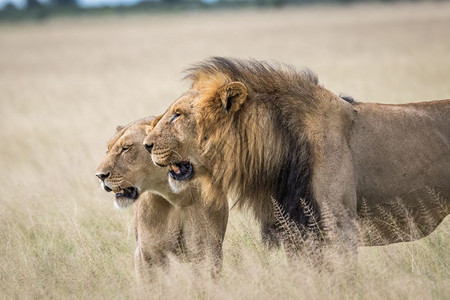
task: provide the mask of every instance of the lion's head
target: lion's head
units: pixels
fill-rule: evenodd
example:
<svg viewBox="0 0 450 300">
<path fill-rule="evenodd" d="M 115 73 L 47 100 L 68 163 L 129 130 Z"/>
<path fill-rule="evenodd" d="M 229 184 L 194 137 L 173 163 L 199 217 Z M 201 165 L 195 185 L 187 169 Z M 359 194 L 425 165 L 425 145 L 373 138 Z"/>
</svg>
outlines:
<svg viewBox="0 0 450 300">
<path fill-rule="evenodd" d="M 246 88 L 242 83 L 234 82 L 224 85 L 216 94 L 207 96 L 218 98 L 217 103 L 211 102 L 216 105 L 208 107 L 221 114 L 211 114 L 213 113 L 201 114 L 202 110 L 197 107 L 205 96 L 199 90 L 193 90 L 186 93 L 172 105 L 169 108 L 160 120 L 155 120 L 154 125 L 161 123 L 159 127 L 162 130 L 157 133 L 156 143 L 150 142 L 144 142 L 147 148 L 150 152 L 153 160 L 156 165 L 169 167 L 169 180 L 172 184 L 176 181 L 186 181 L 195 176 L 199 177 L 203 173 L 203 149 L 204 143 L 208 141 L 207 131 L 206 129 L 225 121 L 233 112 L 237 111 L 239 107 L 246 99 Z M 218 116 L 225 117 L 222 121 Z M 150 136 L 146 141 L 151 140 Z M 222 114 L 222 110 L 227 113 Z M 209 116 L 210 120 L 206 120 Z M 212 124 L 204 124 L 209 122 Z"/>
<path fill-rule="evenodd" d="M 104 190 L 108 192 L 115 192 L 116 204 L 120 207 L 125 207 L 131 205 L 138 198 L 140 194 L 146 191 L 163 190 L 167 189 L 167 185 L 166 172 L 155 166 L 142 144 L 148 130 L 152 128 L 151 123 L 156 118 L 151 117 L 134 122 L 124 127 L 119 126 L 114 137 L 109 141 L 106 154 L 103 160 L 97 168 L 96 175 L 99 179 Z"/>
</svg>

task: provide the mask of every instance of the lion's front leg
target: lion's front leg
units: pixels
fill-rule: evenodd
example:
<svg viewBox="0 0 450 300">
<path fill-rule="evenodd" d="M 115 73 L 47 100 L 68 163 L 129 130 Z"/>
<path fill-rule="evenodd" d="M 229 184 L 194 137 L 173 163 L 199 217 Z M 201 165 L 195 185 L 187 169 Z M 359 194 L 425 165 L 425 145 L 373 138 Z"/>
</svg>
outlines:
<svg viewBox="0 0 450 300">
<path fill-rule="evenodd" d="M 264 244 L 270 248 L 278 248 L 281 244 L 278 227 L 275 222 L 263 222 L 261 225 L 261 237 Z"/>
<path fill-rule="evenodd" d="M 212 260 L 210 274 L 212 278 L 217 278 L 220 274 L 222 269 L 223 263 L 223 256 L 222 243 L 218 243 L 212 246 L 211 257 Z"/>
<path fill-rule="evenodd" d="M 357 206 L 356 183 L 352 156 L 348 147 L 342 144 L 338 151 L 325 151 L 323 158 L 317 163 L 313 178 L 313 187 L 314 195 L 320 210 L 323 235 L 325 241 L 347 256 L 353 257 L 356 262 L 359 236 L 357 217 Z M 333 150 L 333 148 L 327 150 Z"/>
</svg>

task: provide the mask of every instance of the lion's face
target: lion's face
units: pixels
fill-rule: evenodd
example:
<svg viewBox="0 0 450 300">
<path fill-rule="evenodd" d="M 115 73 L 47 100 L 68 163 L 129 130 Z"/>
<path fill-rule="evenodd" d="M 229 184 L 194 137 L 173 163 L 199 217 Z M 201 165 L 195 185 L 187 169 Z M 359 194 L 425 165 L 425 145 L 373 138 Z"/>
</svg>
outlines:
<svg viewBox="0 0 450 300">
<path fill-rule="evenodd" d="M 107 152 L 103 160 L 97 168 L 96 175 L 99 179 L 104 190 L 115 193 L 116 204 L 120 207 L 125 207 L 131 205 L 138 198 L 140 194 L 149 189 L 164 186 L 165 172 L 154 166 L 147 152 L 143 146 L 142 142 L 146 135 L 146 130 L 150 126 L 148 121 L 147 124 L 134 124 L 119 130 L 109 143 Z"/>
<path fill-rule="evenodd" d="M 197 141 L 198 136 L 196 114 L 190 109 L 197 95 L 194 93 L 186 93 L 168 109 L 158 122 L 156 126 L 160 128 L 157 135 L 153 135 L 153 131 L 149 133 L 150 138 L 147 138 L 144 142 L 151 153 L 153 161 L 158 166 L 169 166 L 169 180 L 172 182 L 189 180 L 197 170 L 198 162 L 198 155 L 201 151 L 199 143 Z M 152 136 L 157 136 L 156 143 L 149 142 Z"/>
<path fill-rule="evenodd" d="M 232 118 L 232 114 L 237 111 L 246 98 L 246 87 L 240 82 L 231 82 L 233 83 L 219 85 L 213 90 L 204 91 L 201 87 L 194 87 L 183 95 L 171 105 L 144 141 L 147 148 L 151 153 L 152 159 L 155 164 L 169 169 L 169 181 L 173 187 L 174 182 L 186 181 L 207 171 L 208 158 L 204 156 L 204 145 L 209 142 L 210 134 L 223 120 Z"/>
</svg>

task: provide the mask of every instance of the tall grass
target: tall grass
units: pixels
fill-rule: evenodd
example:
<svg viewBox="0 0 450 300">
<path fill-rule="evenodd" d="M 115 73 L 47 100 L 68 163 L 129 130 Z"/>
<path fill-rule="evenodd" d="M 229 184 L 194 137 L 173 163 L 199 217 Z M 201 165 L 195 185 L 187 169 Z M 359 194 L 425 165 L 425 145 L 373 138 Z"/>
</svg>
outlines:
<svg viewBox="0 0 450 300">
<path fill-rule="evenodd" d="M 40 297 L 71 298 L 93 297 L 98 298 L 133 298 L 137 296 L 150 296 L 157 299 L 193 298 L 198 299 L 271 299 L 278 296 L 283 299 L 306 298 L 320 299 L 325 298 L 368 298 L 372 299 L 397 298 L 446 298 L 450 290 L 448 282 L 450 278 L 449 223 L 445 223 L 430 236 L 417 242 L 397 244 L 385 247 L 360 247 L 356 278 L 349 270 L 346 261 L 336 253 L 326 253 L 335 267 L 331 269 L 313 263 L 315 247 L 303 247 L 297 257 L 290 256 L 287 249 L 269 249 L 261 243 L 258 229 L 248 216 L 232 211 L 224 248 L 224 267 L 221 276 L 216 281 L 195 272 L 190 265 L 177 262 L 175 258 L 170 262 L 170 270 L 158 270 L 146 293 L 136 290 L 133 267 L 134 242 L 131 211 L 115 211 L 94 202 L 80 191 L 68 196 L 62 192 L 53 198 L 47 194 L 38 194 L 34 198 L 16 189 L 16 199 L 30 199 L 18 206 L 12 201 L 2 202 L 2 210 L 9 213 L 2 216 L 0 239 L 1 251 L 0 266 L 2 298 L 36 298 Z"/>
<path fill-rule="evenodd" d="M 133 262 L 134 242 L 132 209 L 120 211 L 113 208 L 111 195 L 101 190 L 94 173 L 106 149 L 106 143 L 116 126 L 148 115 L 161 113 L 186 87 L 179 81 L 182 68 L 195 61 L 213 55 L 219 55 L 275 59 L 299 66 L 308 66 L 318 73 L 322 83 L 335 92 L 347 92 L 357 99 L 404 102 L 447 98 L 450 94 L 450 70 L 448 29 L 450 25 L 449 3 L 385 6 L 314 7 L 297 9 L 167 15 L 149 17 L 55 20 L 40 24 L 0 25 L 0 32 L 0 173 L 0 299 L 71 298 L 135 298 L 140 296 L 161 299 L 181 298 L 216 299 L 323 299 L 348 298 L 352 299 L 447 298 L 450 293 L 450 223 L 448 218 L 428 237 L 416 242 L 379 247 L 360 247 L 356 277 L 346 268 L 347 261 L 330 252 L 329 259 L 336 267 L 319 267 L 312 261 L 314 248 L 304 247 L 297 257 L 288 256 L 288 249 L 268 249 L 260 240 L 259 230 L 252 218 L 236 209 L 231 210 L 224 248 L 224 267 L 220 277 L 214 280 L 192 271 L 190 266 L 172 259 L 170 271 L 158 270 L 146 293 L 138 291 L 135 283 Z"/>
</svg>

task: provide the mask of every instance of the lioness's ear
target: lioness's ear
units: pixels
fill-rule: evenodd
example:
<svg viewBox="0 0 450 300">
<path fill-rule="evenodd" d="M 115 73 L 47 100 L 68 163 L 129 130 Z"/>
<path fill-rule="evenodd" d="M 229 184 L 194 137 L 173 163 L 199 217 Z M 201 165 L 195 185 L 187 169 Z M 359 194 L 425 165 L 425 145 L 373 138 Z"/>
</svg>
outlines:
<svg viewBox="0 0 450 300">
<path fill-rule="evenodd" d="M 217 93 L 221 101 L 224 108 L 227 112 L 235 112 L 239 110 L 241 106 L 245 101 L 247 97 L 247 89 L 243 83 L 239 82 L 231 82 L 218 90 Z"/>
<path fill-rule="evenodd" d="M 155 118 L 152 122 L 151 124 L 152 130 L 155 126 L 156 128 L 156 126 L 161 119 L 162 119 L 163 115 L 163 114 L 156 117 Z"/>
<path fill-rule="evenodd" d="M 124 128 L 126 127 L 124 126 L 118 125 L 116 128 L 116 133 L 117 133 L 123 129 Z"/>
<path fill-rule="evenodd" d="M 163 116 L 164 115 L 160 115 L 156 117 L 152 120 L 152 122 L 148 124 L 147 123 L 146 130 L 146 134 L 149 135 L 150 133 L 161 119 Z"/>
</svg>

